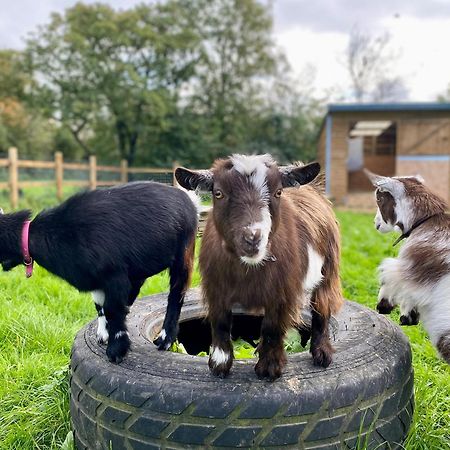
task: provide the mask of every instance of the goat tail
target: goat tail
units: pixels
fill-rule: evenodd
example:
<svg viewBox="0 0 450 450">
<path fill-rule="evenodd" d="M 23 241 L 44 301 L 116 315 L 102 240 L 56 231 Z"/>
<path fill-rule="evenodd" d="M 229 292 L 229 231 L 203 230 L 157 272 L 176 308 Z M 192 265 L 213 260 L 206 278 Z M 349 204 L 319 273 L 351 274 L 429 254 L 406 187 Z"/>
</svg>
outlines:
<svg viewBox="0 0 450 450">
<path fill-rule="evenodd" d="M 176 187 L 186 193 L 194 205 L 197 211 L 198 216 L 202 211 L 201 199 L 199 195 L 194 191 L 185 189 L 180 185 L 178 183 Z"/>
</svg>

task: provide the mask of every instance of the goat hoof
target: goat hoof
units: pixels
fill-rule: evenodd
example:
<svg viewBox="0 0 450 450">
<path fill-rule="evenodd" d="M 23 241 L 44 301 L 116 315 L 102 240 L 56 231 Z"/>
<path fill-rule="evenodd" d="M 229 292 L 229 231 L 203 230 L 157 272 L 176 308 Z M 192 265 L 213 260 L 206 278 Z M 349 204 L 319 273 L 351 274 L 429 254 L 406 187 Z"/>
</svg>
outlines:
<svg viewBox="0 0 450 450">
<path fill-rule="evenodd" d="M 221 378 L 226 378 L 228 375 L 230 371 L 231 367 L 231 362 L 228 362 L 221 364 L 216 365 L 215 363 L 210 360 L 212 359 L 210 359 L 208 364 L 210 369 L 210 372 L 215 376 Z"/>
<path fill-rule="evenodd" d="M 326 368 L 330 365 L 332 361 L 332 357 L 333 349 L 330 343 L 326 344 L 328 345 L 323 345 L 319 347 L 312 349 L 311 350 L 314 365 Z"/>
<path fill-rule="evenodd" d="M 382 298 L 378 303 L 376 307 L 377 311 L 381 314 L 390 314 L 394 308 L 394 307 L 386 298 Z"/>
<path fill-rule="evenodd" d="M 177 337 L 173 337 L 171 333 L 167 333 L 164 328 L 162 329 L 158 336 L 154 341 L 154 343 L 160 351 L 165 351 L 169 349 Z"/>
<path fill-rule="evenodd" d="M 106 345 L 108 342 L 108 338 L 101 335 L 97 334 L 97 340 L 98 344 L 102 345 Z"/>
<path fill-rule="evenodd" d="M 114 338 L 115 339 L 110 339 L 106 350 L 106 354 L 110 362 L 118 364 L 123 360 L 128 351 L 130 347 L 130 342 L 127 331 L 117 337 L 118 332 Z"/>
<path fill-rule="evenodd" d="M 286 359 L 285 354 L 282 358 L 278 359 L 273 358 L 269 359 L 260 358 L 255 367 L 255 372 L 259 379 L 266 379 L 270 381 L 273 381 L 281 377 L 283 369 L 286 363 Z"/>
<path fill-rule="evenodd" d="M 403 326 L 410 326 L 417 325 L 419 322 L 419 314 L 413 310 L 407 315 L 401 315 L 400 318 L 400 324 Z"/>
</svg>

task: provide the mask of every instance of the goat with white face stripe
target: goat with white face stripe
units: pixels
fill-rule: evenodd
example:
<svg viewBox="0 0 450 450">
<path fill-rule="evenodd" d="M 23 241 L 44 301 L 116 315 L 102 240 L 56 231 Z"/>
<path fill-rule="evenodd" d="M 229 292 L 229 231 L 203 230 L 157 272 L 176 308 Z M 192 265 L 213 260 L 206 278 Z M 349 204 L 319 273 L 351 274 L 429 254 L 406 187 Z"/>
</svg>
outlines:
<svg viewBox="0 0 450 450">
<path fill-rule="evenodd" d="M 328 321 L 331 313 L 336 312 L 342 303 L 338 273 L 339 259 L 339 231 L 330 205 L 317 186 L 307 185 L 316 178 L 320 170 L 319 164 L 315 163 L 304 166 L 278 167 L 270 155 L 247 156 L 234 155 L 227 159 L 216 161 L 210 171 L 196 171 L 180 168 L 176 171 L 177 180 L 185 188 L 212 192 L 214 206 L 206 225 L 200 253 L 200 270 L 202 274 L 204 299 L 208 308 L 208 315 L 212 328 L 212 347 L 208 366 L 216 376 L 227 376 L 232 364 L 233 353 L 230 337 L 233 305 L 238 304 L 250 310 L 261 309 L 265 311 L 258 350 L 260 358 L 255 368 L 258 377 L 272 379 L 279 377 L 286 362 L 283 341 L 287 329 L 299 322 L 299 310 L 310 302 L 313 312 L 311 347 L 314 363 L 325 367 L 330 364 L 332 351 L 328 333 Z"/>
<path fill-rule="evenodd" d="M 399 252 L 398 258 L 387 258 L 379 265 L 380 285 L 377 308 L 380 313 L 388 314 L 399 304 L 401 314 L 400 321 L 402 325 L 416 325 L 420 318 L 432 341 L 446 361 L 450 364 L 450 218 L 446 213 L 447 206 L 445 202 L 426 187 L 421 177 L 384 177 L 365 171 L 368 177 L 376 188 L 377 212 L 375 218 L 375 228 L 381 232 L 398 231 L 402 233 L 401 239 L 406 239 Z"/>
</svg>

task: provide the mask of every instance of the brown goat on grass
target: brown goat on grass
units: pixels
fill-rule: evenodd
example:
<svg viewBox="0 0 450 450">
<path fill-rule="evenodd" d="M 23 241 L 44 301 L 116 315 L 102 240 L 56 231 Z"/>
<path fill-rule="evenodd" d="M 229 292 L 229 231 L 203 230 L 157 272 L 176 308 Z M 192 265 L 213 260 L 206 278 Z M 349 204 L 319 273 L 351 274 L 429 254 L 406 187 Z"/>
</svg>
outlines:
<svg viewBox="0 0 450 450">
<path fill-rule="evenodd" d="M 339 275 L 340 244 L 338 226 L 330 204 L 321 192 L 319 186 L 312 183 L 308 186 L 294 187 L 312 182 L 319 173 L 321 167 L 317 163 L 301 166 L 278 167 L 269 154 L 256 156 L 234 155 L 227 159 L 216 161 L 211 170 L 193 171 L 182 168 L 177 169 L 176 178 L 185 189 L 212 191 L 214 208 L 206 223 L 200 254 L 200 267 L 203 283 L 203 294 L 212 328 L 212 347 L 209 359 L 209 367 L 214 375 L 225 377 L 230 371 L 233 360 L 233 350 L 230 338 L 233 305 L 239 304 L 249 310 L 264 309 L 260 342 L 258 346 L 259 360 L 255 367 L 258 377 L 272 380 L 279 377 L 287 361 L 283 341 L 288 328 L 300 324 L 300 310 L 310 305 L 312 309 L 311 348 L 314 364 L 325 367 L 331 363 L 333 349 L 330 342 L 328 327 L 330 315 L 338 311 L 342 303 Z"/>
</svg>

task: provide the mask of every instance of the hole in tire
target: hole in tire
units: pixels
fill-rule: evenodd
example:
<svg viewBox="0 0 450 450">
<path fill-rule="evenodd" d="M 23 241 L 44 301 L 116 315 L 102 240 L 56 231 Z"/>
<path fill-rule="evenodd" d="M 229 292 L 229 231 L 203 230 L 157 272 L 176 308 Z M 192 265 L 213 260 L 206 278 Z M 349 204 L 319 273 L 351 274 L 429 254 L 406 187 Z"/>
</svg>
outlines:
<svg viewBox="0 0 450 450">
<path fill-rule="evenodd" d="M 208 353 L 211 345 L 211 333 L 210 324 L 208 320 L 204 318 L 196 318 L 182 321 L 179 324 L 178 342 L 182 343 L 189 355 L 196 355 L 201 352 Z M 233 314 L 232 337 L 233 341 L 239 338 L 251 343 L 259 339 L 262 319 L 262 316 L 258 316 L 242 314 Z"/>
</svg>

